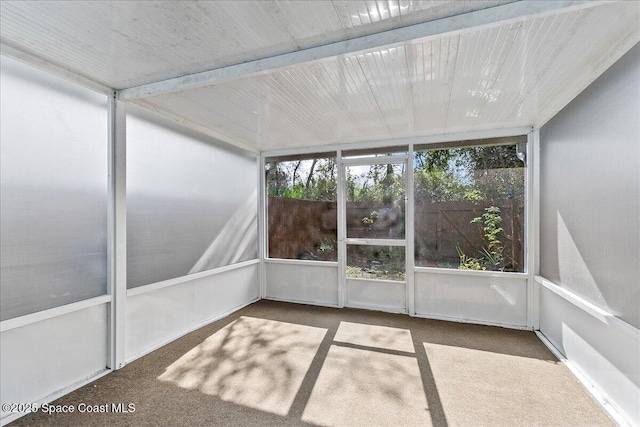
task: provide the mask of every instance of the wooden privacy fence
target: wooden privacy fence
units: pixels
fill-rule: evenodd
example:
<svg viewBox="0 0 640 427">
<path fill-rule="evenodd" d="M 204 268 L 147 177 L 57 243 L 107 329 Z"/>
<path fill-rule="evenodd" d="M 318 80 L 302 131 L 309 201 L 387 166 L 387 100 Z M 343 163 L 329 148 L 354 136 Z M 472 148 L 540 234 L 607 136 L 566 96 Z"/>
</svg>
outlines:
<svg viewBox="0 0 640 427">
<path fill-rule="evenodd" d="M 472 223 L 473 219 L 482 215 L 488 206 L 498 206 L 501 211 L 503 233 L 499 237 L 504 246 L 504 254 L 512 260 L 512 270 L 523 271 L 524 231 L 524 202 L 521 197 L 497 201 L 493 203 L 464 201 L 431 203 L 417 202 L 415 206 L 415 229 L 416 265 L 425 266 L 457 265 L 459 261 L 458 247 L 468 256 L 479 257 L 486 242 L 483 236 L 482 222 Z M 269 239 L 269 256 L 274 258 L 303 259 L 334 259 L 337 235 L 337 202 L 303 200 L 275 197 L 270 197 L 268 221 Z M 365 238 L 404 238 L 404 215 L 393 215 L 405 211 L 402 203 L 391 206 L 375 202 L 347 202 L 347 223 L 348 237 Z M 365 217 L 375 222 L 364 221 Z"/>
<path fill-rule="evenodd" d="M 269 256 L 274 258 L 336 260 L 335 251 L 337 236 L 337 202 L 314 201 L 275 197 L 268 197 L 268 246 Z M 322 243 L 329 245 L 333 242 L 334 250 L 321 250 Z"/>
<path fill-rule="evenodd" d="M 467 201 L 430 203 L 416 202 L 415 223 L 416 265 L 425 266 L 438 266 L 442 264 L 458 264 L 459 258 L 457 247 L 467 256 L 480 257 L 483 249 L 487 244 L 483 235 L 483 222 L 472 223 L 473 219 L 485 213 L 485 208 L 496 206 L 500 208 L 502 221 L 500 225 L 504 231 L 498 236 L 504 246 L 504 255 L 511 259 L 511 271 L 523 271 L 524 253 L 524 202 L 521 198 L 501 200 L 493 203 L 483 202 L 476 203 Z"/>
</svg>

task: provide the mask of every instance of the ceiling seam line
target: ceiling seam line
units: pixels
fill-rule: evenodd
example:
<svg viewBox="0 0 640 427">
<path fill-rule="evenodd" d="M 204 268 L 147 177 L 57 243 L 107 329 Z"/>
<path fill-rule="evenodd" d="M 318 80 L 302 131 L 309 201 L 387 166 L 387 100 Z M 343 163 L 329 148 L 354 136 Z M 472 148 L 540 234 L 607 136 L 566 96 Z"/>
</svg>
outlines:
<svg viewBox="0 0 640 427">
<path fill-rule="evenodd" d="M 282 28 L 289 36 L 297 48 L 298 50 L 302 50 L 302 48 L 287 26 L 285 25 L 278 14 L 278 13 L 274 12 L 272 16 L 275 16 L 276 20 L 280 25 Z"/>
<path fill-rule="evenodd" d="M 414 130 L 417 129 L 417 123 L 416 110 L 414 100 L 414 95 L 413 84 L 411 81 L 411 73 L 409 63 L 409 53 L 408 55 L 409 49 L 405 48 L 405 62 L 407 71 L 407 75 L 409 82 L 409 88 L 411 104 L 413 120 L 413 126 Z"/>
<path fill-rule="evenodd" d="M 575 21 L 580 23 L 574 23 L 571 32 L 570 36 L 565 44 L 563 44 L 561 48 L 556 50 L 552 58 L 544 70 L 536 74 L 536 76 L 540 76 L 537 81 L 539 83 L 546 75 L 553 66 L 556 60 L 569 44 L 569 43 L 577 33 L 582 22 L 584 22 L 591 13 L 591 10 L 587 10 L 585 15 L 581 15 L 584 11 L 580 11 Z M 527 99 L 534 88 L 530 88 L 524 96 L 523 99 Z"/>
<path fill-rule="evenodd" d="M 391 131 L 387 122 L 386 118 L 383 113 L 380 103 L 375 93 L 372 88 L 371 84 L 364 70 L 359 58 L 356 56 L 356 60 L 371 94 L 375 102 L 381 117 L 382 117 L 386 129 L 392 139 L 394 139 L 393 133 Z"/>
<path fill-rule="evenodd" d="M 456 50 L 453 67 L 453 72 L 449 89 L 447 112 L 445 117 L 444 128 L 447 129 L 450 110 L 451 108 L 451 97 L 453 90 L 456 74 L 456 69 L 458 57 L 458 51 L 460 46 L 460 42 L 462 38 L 459 34 L 456 46 Z"/>
<path fill-rule="evenodd" d="M 491 85 L 491 90 L 490 88 L 488 95 L 484 99 L 481 104 L 481 108 L 482 108 L 489 103 L 488 97 L 489 99 L 494 91 L 494 88 L 501 75 L 503 75 L 505 65 L 510 55 L 518 35 L 522 29 L 523 25 L 520 22 L 512 39 L 508 49 L 505 55 L 499 70 Z"/>
<path fill-rule="evenodd" d="M 512 23 L 507 31 L 507 35 L 502 43 L 502 46 L 498 47 L 500 33 L 502 32 L 502 28 L 500 28 L 492 47 L 488 55 L 490 59 L 496 51 L 496 48 L 498 49 L 495 61 L 491 61 L 491 64 L 498 64 L 497 58 L 498 60 L 503 52 L 504 53 L 504 57 L 502 61 L 499 65 L 499 69 L 496 73 L 496 77 L 494 78 L 487 84 L 482 87 L 482 93 L 478 96 L 479 100 L 474 104 L 479 115 L 479 113 L 483 107 L 487 104 L 487 94 L 491 92 L 499 74 L 508 56 L 512 43 L 508 45 L 509 47 L 505 53 L 504 47 L 507 43 L 509 34 L 511 34 L 513 29 L 513 25 Z"/>
<path fill-rule="evenodd" d="M 335 0 L 330 0 L 331 2 L 332 7 L 338 21 L 339 21 L 343 31 L 344 35 L 347 40 L 350 38 L 344 25 L 344 24 L 340 18 L 340 16 L 337 11 L 336 8 L 334 1 Z"/>
</svg>

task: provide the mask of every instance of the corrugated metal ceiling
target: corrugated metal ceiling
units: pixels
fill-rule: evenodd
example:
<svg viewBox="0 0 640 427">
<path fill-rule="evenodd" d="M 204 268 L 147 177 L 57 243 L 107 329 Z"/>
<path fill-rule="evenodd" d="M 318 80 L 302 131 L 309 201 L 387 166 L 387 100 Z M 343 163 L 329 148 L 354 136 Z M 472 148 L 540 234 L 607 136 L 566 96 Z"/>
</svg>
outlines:
<svg viewBox="0 0 640 427">
<path fill-rule="evenodd" d="M 543 125 L 638 40 L 640 21 L 640 2 L 621 2 L 566 10 L 502 22 L 293 65 L 196 88 L 155 95 L 138 101 L 143 105 L 190 124 L 225 141 L 258 150 L 329 145 L 360 141 L 389 140 L 483 129 Z M 2 2 L 2 44 L 21 49 L 114 88 L 124 88 L 250 61 L 490 7 L 503 2 L 399 1 L 223 2 Z"/>
</svg>

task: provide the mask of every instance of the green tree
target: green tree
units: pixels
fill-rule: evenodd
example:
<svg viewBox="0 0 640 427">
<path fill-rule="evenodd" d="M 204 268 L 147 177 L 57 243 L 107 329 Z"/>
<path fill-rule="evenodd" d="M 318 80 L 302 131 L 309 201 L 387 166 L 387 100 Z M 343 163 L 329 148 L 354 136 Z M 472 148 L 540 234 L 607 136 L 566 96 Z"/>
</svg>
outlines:
<svg viewBox="0 0 640 427">
<path fill-rule="evenodd" d="M 293 161 L 271 162 L 265 163 L 265 177 L 269 197 L 284 197 L 311 200 L 323 200 L 334 201 L 336 196 L 336 164 L 335 159 L 329 158 L 327 159 L 297 160 Z"/>
</svg>

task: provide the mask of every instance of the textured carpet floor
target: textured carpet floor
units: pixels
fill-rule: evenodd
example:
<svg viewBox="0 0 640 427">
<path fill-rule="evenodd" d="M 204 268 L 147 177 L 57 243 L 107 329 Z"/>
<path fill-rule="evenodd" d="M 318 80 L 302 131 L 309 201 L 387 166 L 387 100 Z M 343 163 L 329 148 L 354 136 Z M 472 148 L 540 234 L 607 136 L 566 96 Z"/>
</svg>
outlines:
<svg viewBox="0 0 640 427">
<path fill-rule="evenodd" d="M 435 321 L 361 310 L 325 308 L 266 301 L 260 301 L 157 350 L 125 367 L 55 401 L 52 405 L 68 405 L 74 408 L 74 413 L 30 414 L 11 424 L 17 426 L 49 425 L 62 426 L 283 426 L 296 425 L 371 426 L 590 426 L 614 424 L 561 363 L 557 361 L 533 333 L 492 327 Z M 120 404 L 130 412 L 115 412 L 113 404 Z M 87 412 L 87 408 L 108 411 L 103 413 Z"/>
</svg>

